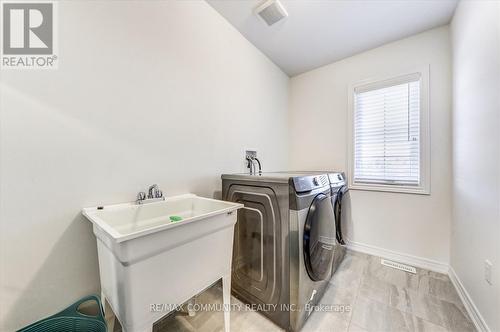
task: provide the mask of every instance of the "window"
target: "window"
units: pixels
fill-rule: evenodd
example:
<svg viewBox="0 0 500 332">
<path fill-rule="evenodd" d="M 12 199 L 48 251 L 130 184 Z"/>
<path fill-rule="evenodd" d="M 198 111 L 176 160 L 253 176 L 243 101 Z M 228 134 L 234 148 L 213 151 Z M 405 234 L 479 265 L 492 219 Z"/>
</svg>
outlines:
<svg viewBox="0 0 500 332">
<path fill-rule="evenodd" d="M 380 81 L 373 81 L 355 85 L 350 89 L 351 101 L 351 122 L 350 171 L 350 184 L 352 189 L 361 189 L 418 193 L 429 193 L 428 166 L 429 157 L 428 140 L 428 110 L 427 96 L 428 76 L 424 70 L 419 72 Z"/>
</svg>

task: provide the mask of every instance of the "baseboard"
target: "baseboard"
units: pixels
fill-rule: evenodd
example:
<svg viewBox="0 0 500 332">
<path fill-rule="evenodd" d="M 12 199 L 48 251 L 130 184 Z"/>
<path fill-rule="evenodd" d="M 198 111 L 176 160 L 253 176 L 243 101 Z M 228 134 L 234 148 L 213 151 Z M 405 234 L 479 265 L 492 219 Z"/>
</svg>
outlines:
<svg viewBox="0 0 500 332">
<path fill-rule="evenodd" d="M 454 269 L 450 265 L 449 270 L 449 276 L 467 311 L 477 330 L 480 331 L 489 332 L 491 331 L 486 323 L 484 319 L 478 310 L 467 291 L 460 280 Z"/>
<path fill-rule="evenodd" d="M 448 274 L 449 269 L 449 265 L 446 263 L 428 259 L 426 258 L 410 255 L 390 250 L 383 248 L 352 241 L 347 241 L 347 248 L 353 250 L 380 257 L 406 264 L 417 267 L 445 274 Z"/>
<path fill-rule="evenodd" d="M 453 268 L 446 263 L 406 254 L 379 247 L 365 244 L 353 241 L 347 241 L 347 248 L 353 250 L 380 257 L 421 268 L 449 275 L 450 279 L 454 286 L 475 326 L 478 331 L 490 332 L 491 331 L 466 290 Z"/>
</svg>

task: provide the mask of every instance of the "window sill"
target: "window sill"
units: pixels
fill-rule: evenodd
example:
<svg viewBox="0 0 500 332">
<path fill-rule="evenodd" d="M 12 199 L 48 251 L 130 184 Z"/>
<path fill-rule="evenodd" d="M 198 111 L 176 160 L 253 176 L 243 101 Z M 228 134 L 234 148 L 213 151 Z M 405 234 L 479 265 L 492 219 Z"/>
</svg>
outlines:
<svg viewBox="0 0 500 332">
<path fill-rule="evenodd" d="M 361 184 L 357 183 L 355 184 L 351 184 L 348 186 L 350 191 L 351 190 L 376 191 L 381 192 L 402 193 L 407 194 L 430 195 L 430 189 L 421 186 L 417 187 L 407 186 L 387 185 L 379 184 Z"/>
</svg>

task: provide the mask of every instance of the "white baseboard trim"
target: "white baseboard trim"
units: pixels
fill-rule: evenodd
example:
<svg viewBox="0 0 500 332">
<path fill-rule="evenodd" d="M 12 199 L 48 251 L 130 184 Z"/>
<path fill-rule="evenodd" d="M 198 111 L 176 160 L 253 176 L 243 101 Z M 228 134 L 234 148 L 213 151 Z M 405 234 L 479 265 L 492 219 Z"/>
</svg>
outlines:
<svg viewBox="0 0 500 332">
<path fill-rule="evenodd" d="M 348 240 L 347 243 L 347 248 L 353 250 L 380 257 L 421 268 L 445 274 L 448 274 L 449 269 L 449 265 L 446 263 L 433 260 L 425 258 L 397 252 L 383 248 L 361 243 Z"/>
<path fill-rule="evenodd" d="M 491 332 L 487 324 L 469 295 L 453 268 L 446 263 L 406 254 L 371 245 L 370 245 L 348 240 L 347 245 L 348 249 L 384 258 L 398 262 L 433 271 L 449 275 L 450 279 L 462 301 L 467 311 L 477 330 L 483 332 Z"/>
<path fill-rule="evenodd" d="M 467 311 L 477 330 L 480 331 L 489 332 L 491 331 L 488 326 L 484 319 L 480 313 L 472 300 L 472 299 L 460 280 L 454 269 L 450 265 L 449 270 L 449 276 Z"/>
</svg>

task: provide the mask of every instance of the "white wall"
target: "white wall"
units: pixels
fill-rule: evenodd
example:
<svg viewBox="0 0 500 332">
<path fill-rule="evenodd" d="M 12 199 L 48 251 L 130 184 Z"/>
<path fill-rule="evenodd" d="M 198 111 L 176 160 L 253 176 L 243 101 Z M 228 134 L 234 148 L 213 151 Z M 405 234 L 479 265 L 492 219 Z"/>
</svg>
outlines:
<svg viewBox="0 0 500 332">
<path fill-rule="evenodd" d="M 191 192 L 211 197 L 220 189 L 220 173 L 244 171 L 243 150 L 247 147 L 257 148 L 266 170 L 285 169 L 287 164 L 287 127 L 288 77 L 244 38 L 204 1 L 128 1 L 124 2 L 104 1 L 69 1 L 59 3 L 59 69 L 54 71 L 2 71 L 0 99 L 1 118 L 0 283 L 0 331 L 11 331 L 60 309 L 82 296 L 99 290 L 98 268 L 94 237 L 90 225 L 80 214 L 81 207 L 134 200 L 136 193 L 152 183 L 157 183 L 169 195 Z"/>
<path fill-rule="evenodd" d="M 461 1 L 457 9 L 451 25 L 453 57 L 453 207 L 451 250 L 451 266 L 455 271 L 491 331 L 500 331 L 500 319 L 497 311 L 500 306 L 500 1 Z M 484 279 L 484 259 L 489 259 L 493 264 L 493 285 L 489 285 Z"/>
<path fill-rule="evenodd" d="M 292 169 L 326 169 L 347 170 L 347 157 L 346 153 L 347 139 L 348 85 L 359 80 L 381 76 L 425 64 L 430 64 L 430 110 L 431 132 L 431 196 L 354 190 L 350 191 L 350 206 L 346 211 L 351 211 L 348 233 L 349 240 L 445 263 L 449 262 L 449 237 L 451 205 L 450 201 L 451 165 L 451 142 L 450 121 L 451 81 L 449 27 L 440 27 L 339 61 L 292 78 L 290 90 L 290 127 L 289 132 L 290 160 Z"/>
</svg>

